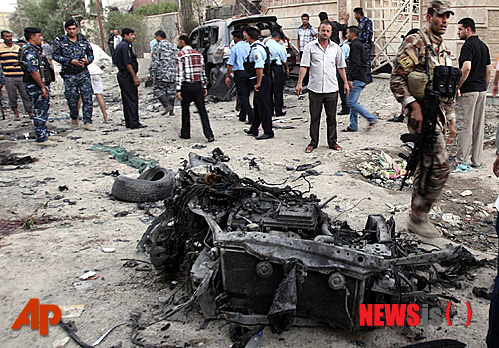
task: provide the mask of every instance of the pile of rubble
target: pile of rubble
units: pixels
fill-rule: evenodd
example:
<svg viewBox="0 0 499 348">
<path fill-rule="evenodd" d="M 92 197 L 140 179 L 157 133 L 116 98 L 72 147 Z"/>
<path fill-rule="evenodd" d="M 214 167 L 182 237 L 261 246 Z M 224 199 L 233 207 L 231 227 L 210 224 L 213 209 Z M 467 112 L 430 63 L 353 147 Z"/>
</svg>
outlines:
<svg viewBox="0 0 499 348">
<path fill-rule="evenodd" d="M 407 164 L 405 160 L 393 158 L 382 150 L 380 154 L 373 153 L 369 154 L 372 159 L 358 163 L 357 168 L 361 174 L 373 184 L 386 188 L 398 190 L 401 186 L 403 180 L 406 173 L 405 169 Z M 412 185 L 412 178 L 410 178 L 405 182 L 408 186 Z"/>
<path fill-rule="evenodd" d="M 223 318 L 240 324 L 253 325 L 269 325 L 272 331 L 279 333 L 288 330 L 294 325 L 328 325 L 354 331 L 359 329 L 359 307 L 361 303 L 403 303 L 434 300 L 440 295 L 430 293 L 436 283 L 451 286 L 477 262 L 465 248 L 449 246 L 442 249 L 423 250 L 407 233 L 395 233 L 395 223 L 393 219 L 386 221 L 382 215 L 369 215 L 363 231 L 353 231 L 345 221 L 333 221 L 321 210 L 332 198 L 322 204 L 313 194 L 308 196 L 288 186 L 282 187 L 269 186 L 246 178 L 241 178 L 224 163 L 230 159 L 219 149 L 215 149 L 212 157 L 204 157 L 191 153 L 183 168 L 178 171 L 176 188 L 172 196 L 165 201 L 165 211 L 150 225 L 139 243 L 139 248 L 147 252 L 156 270 L 168 273 L 184 271 L 193 286 L 189 301 L 167 308 L 164 319 L 197 302 L 207 319 Z"/>
</svg>

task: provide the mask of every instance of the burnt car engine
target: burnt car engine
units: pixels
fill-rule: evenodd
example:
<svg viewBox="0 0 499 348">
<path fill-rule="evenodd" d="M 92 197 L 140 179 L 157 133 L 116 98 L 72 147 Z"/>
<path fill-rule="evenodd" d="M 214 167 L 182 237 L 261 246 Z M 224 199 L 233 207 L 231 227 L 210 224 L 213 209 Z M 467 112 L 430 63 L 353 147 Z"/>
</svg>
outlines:
<svg viewBox="0 0 499 348">
<path fill-rule="evenodd" d="M 191 154 L 183 170 L 178 171 L 176 191 L 165 203 L 166 209 L 149 227 L 139 243 L 139 248 L 147 252 L 157 271 L 174 272 L 187 268 L 195 291 L 187 304 L 173 307 L 170 314 L 194 302 L 198 303 L 206 319 L 221 318 L 247 325 L 262 324 L 269 325 L 272 331 L 280 333 L 295 325 L 316 325 L 325 324 L 353 331 L 359 329 L 359 306 L 363 303 L 388 303 L 412 299 L 428 290 L 428 277 L 420 275 L 434 272 L 436 263 L 451 258 L 457 248 L 449 247 L 439 250 L 425 251 L 406 235 L 395 233 L 395 223 L 392 217 L 388 222 L 382 215 L 369 215 L 362 231 L 353 231 L 346 222 L 331 221 L 316 196 L 305 194 L 288 186 L 282 188 L 263 184 L 237 175 L 223 162 L 229 159 L 217 148 L 212 158 Z"/>
</svg>

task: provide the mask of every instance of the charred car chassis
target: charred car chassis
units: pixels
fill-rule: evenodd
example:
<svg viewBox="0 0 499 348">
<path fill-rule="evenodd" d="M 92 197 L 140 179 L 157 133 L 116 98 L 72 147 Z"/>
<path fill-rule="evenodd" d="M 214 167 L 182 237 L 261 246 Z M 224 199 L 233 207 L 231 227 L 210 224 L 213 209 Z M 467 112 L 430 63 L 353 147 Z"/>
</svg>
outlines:
<svg viewBox="0 0 499 348">
<path fill-rule="evenodd" d="M 451 259 L 457 248 L 449 247 L 429 252 L 420 249 L 407 235 L 395 233 L 395 222 L 380 215 L 369 215 L 363 231 L 353 231 L 346 222 L 332 221 L 322 210 L 324 206 L 314 195 L 306 196 L 288 186 L 281 188 L 261 184 L 246 178 L 240 178 L 220 160 L 229 160 L 218 148 L 211 159 L 190 153 L 189 160 L 177 176 L 177 188 L 172 197 L 165 201 L 166 210 L 152 223 L 143 236 L 138 246 L 149 253 L 154 266 L 158 271 L 173 272 L 187 268 L 195 289 L 190 300 L 169 310 L 170 315 L 196 301 L 207 319 L 222 318 L 242 324 L 268 324 L 273 331 L 279 333 L 288 329 L 293 325 L 328 325 L 354 331 L 359 329 L 359 306 L 363 303 L 386 303 L 404 301 L 428 293 L 428 288 L 438 273 L 436 267 L 440 261 Z"/>
</svg>

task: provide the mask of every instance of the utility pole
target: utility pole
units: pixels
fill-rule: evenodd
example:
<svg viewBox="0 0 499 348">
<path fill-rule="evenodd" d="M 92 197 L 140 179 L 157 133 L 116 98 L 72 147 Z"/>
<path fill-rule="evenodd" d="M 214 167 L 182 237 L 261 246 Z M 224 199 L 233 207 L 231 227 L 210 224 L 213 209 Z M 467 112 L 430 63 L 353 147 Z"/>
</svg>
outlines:
<svg viewBox="0 0 499 348">
<path fill-rule="evenodd" d="M 104 51 L 105 48 L 105 45 L 103 29 L 101 15 L 101 0 L 96 0 L 96 5 L 97 15 L 99 27 L 101 43 L 101 47 Z"/>
</svg>

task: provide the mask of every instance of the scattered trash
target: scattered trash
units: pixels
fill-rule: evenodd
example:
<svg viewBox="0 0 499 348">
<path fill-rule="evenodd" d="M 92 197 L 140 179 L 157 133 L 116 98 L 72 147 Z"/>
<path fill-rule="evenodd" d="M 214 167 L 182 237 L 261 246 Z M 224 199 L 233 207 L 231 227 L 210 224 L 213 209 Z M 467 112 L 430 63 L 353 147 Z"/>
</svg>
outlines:
<svg viewBox="0 0 499 348">
<path fill-rule="evenodd" d="M 492 289 L 483 287 L 474 287 L 472 291 L 472 293 L 478 297 L 485 298 L 483 299 L 491 300 L 492 296 Z"/>
<path fill-rule="evenodd" d="M 64 203 L 68 203 L 68 205 L 75 205 L 77 204 L 76 201 L 72 201 L 69 199 L 64 199 L 62 200 Z"/>
<path fill-rule="evenodd" d="M 235 343 L 229 347 L 232 348 L 246 348 L 249 341 L 252 337 L 258 334 L 264 330 L 263 324 L 255 328 L 250 328 L 237 324 L 231 324 L 229 328 L 229 332 L 231 340 Z"/>
<path fill-rule="evenodd" d="M 373 154 L 366 150 L 363 155 L 371 155 L 372 160 L 360 162 L 357 166 L 358 171 L 373 184 L 386 188 L 399 190 L 403 179 L 406 174 L 405 168 L 407 164 L 405 160 L 394 158 L 382 151 L 379 155 L 375 153 Z M 412 178 L 407 180 L 406 184 L 412 184 Z"/>
<path fill-rule="evenodd" d="M 62 192 L 66 190 L 70 190 L 69 189 L 67 185 L 62 185 L 64 186 L 59 186 L 58 189 L 61 193 Z"/>
<path fill-rule="evenodd" d="M 469 196 L 473 194 L 471 190 L 466 190 L 462 192 L 459 194 L 463 197 Z"/>
<path fill-rule="evenodd" d="M 311 164 L 306 164 L 300 165 L 296 167 L 296 171 L 305 171 L 309 169 L 311 169 L 318 166 L 322 164 L 321 161 L 317 161 Z"/>
<path fill-rule="evenodd" d="M 109 248 L 103 247 L 101 248 L 102 252 L 107 253 L 113 253 L 117 250 L 114 248 Z"/>
<path fill-rule="evenodd" d="M 463 173 L 467 173 L 472 170 L 474 169 L 466 163 L 465 164 L 461 164 L 457 165 L 455 170 L 452 172 Z"/>
<path fill-rule="evenodd" d="M 119 171 L 117 170 L 109 172 L 104 172 L 102 173 L 103 175 L 116 177 L 120 175 Z"/>
<path fill-rule="evenodd" d="M 260 171 L 260 168 L 256 161 L 256 158 L 252 158 L 249 163 L 249 168 L 250 170 L 254 168 L 259 171 Z"/>
<path fill-rule="evenodd" d="M 23 165 L 35 162 L 39 159 L 33 158 L 30 156 L 19 157 L 12 154 L 7 155 L 0 153 L 0 165 Z"/>
<path fill-rule="evenodd" d="M 92 283 L 88 282 L 75 282 L 72 284 L 76 290 L 83 290 L 91 287 L 92 285 Z"/>
<path fill-rule="evenodd" d="M 85 305 L 70 305 L 68 306 L 59 306 L 59 307 L 61 311 L 61 318 L 63 319 L 80 317 L 84 310 Z"/>
<path fill-rule="evenodd" d="M 196 144 L 191 147 L 193 149 L 202 149 L 207 147 L 207 146 L 200 144 Z"/>
<path fill-rule="evenodd" d="M 105 152 L 110 152 L 111 156 L 120 162 L 128 165 L 134 168 L 139 169 L 139 173 L 142 173 L 147 167 L 152 168 L 158 166 L 158 161 L 150 159 L 141 158 L 135 155 L 133 151 L 128 151 L 124 148 L 119 146 L 107 146 L 100 144 L 95 144 L 90 148 L 86 150 Z"/>
<path fill-rule="evenodd" d="M 123 212 L 119 212 L 115 214 L 114 213 L 114 217 L 124 217 L 130 214 L 132 212 L 126 211 L 121 211 Z"/>
<path fill-rule="evenodd" d="M 66 337 L 59 339 L 53 342 L 52 344 L 52 348 L 60 348 L 64 347 L 69 341 L 70 339 L 69 337 Z"/>
<path fill-rule="evenodd" d="M 92 280 L 98 278 L 98 276 L 96 272 L 92 271 L 88 271 L 78 277 L 79 279 L 84 280 Z"/>
<path fill-rule="evenodd" d="M 461 221 L 461 219 L 459 216 L 449 213 L 447 213 L 442 215 L 442 220 L 454 226 L 458 225 Z"/>
</svg>

